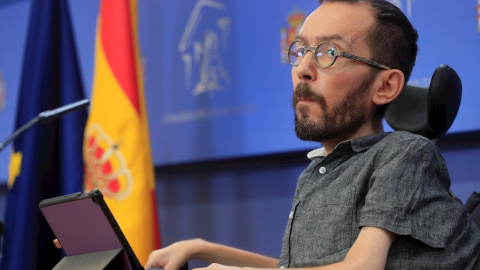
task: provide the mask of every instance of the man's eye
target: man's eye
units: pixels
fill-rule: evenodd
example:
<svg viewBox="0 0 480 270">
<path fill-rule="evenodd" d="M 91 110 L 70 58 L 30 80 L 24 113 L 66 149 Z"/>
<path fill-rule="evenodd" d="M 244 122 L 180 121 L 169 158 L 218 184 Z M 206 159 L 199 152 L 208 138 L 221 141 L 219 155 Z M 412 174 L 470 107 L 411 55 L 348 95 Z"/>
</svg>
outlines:
<svg viewBox="0 0 480 270">
<path fill-rule="evenodd" d="M 305 53 L 305 48 L 300 48 L 296 50 L 297 57 L 303 57 Z"/>
</svg>

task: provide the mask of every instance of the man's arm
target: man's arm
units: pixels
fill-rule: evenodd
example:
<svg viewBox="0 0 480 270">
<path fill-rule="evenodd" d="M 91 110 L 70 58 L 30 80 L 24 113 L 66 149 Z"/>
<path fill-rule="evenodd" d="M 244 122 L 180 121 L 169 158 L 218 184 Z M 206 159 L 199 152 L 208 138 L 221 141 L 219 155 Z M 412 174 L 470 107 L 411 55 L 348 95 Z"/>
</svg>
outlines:
<svg viewBox="0 0 480 270">
<path fill-rule="evenodd" d="M 343 261 L 337 264 L 334 264 L 318 268 L 323 270 L 336 269 L 384 269 L 390 247 L 395 239 L 395 234 L 382 228 L 370 227 L 363 227 L 361 230 L 359 235 L 354 244 Z"/>
<path fill-rule="evenodd" d="M 150 254 L 147 264 L 145 266 L 146 269 L 150 268 L 159 267 L 168 270 L 176 270 L 178 269 L 189 260 L 200 259 L 212 263 L 217 263 L 225 265 L 234 265 L 240 267 L 271 268 L 275 268 L 278 263 L 278 259 L 273 258 L 238 249 L 205 241 L 201 239 L 194 239 L 175 243 L 165 248 L 154 251 Z"/>
<path fill-rule="evenodd" d="M 359 235 L 354 244 L 342 262 L 324 266 L 305 268 L 299 268 L 302 270 L 333 270 L 366 269 L 373 270 L 377 269 L 379 270 L 385 268 L 388 253 L 396 235 L 393 233 L 381 228 L 371 227 L 363 227 L 361 230 Z M 215 269 L 228 268 L 217 264 L 210 266 Z"/>
</svg>

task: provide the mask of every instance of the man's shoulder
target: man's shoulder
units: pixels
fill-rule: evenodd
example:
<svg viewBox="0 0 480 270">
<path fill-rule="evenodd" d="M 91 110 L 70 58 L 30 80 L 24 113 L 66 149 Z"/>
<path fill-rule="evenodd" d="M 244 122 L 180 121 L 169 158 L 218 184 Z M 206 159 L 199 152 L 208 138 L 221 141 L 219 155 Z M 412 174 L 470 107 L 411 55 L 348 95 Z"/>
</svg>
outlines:
<svg viewBox="0 0 480 270">
<path fill-rule="evenodd" d="M 350 145 L 355 152 L 363 152 L 367 150 L 370 154 L 378 151 L 383 151 L 387 149 L 404 149 L 408 147 L 416 147 L 421 148 L 425 147 L 429 148 L 436 147 L 432 141 L 425 137 L 405 131 L 397 131 L 393 132 L 389 132 L 370 134 L 372 135 L 356 138 L 338 145 Z"/>
<path fill-rule="evenodd" d="M 394 131 L 396 132 L 389 133 L 382 139 L 375 144 L 370 151 L 372 154 L 375 153 L 383 155 L 392 156 L 401 155 L 418 156 L 418 154 L 428 152 L 438 152 L 435 143 L 429 139 L 420 135 L 419 135 L 404 131 Z"/>
<path fill-rule="evenodd" d="M 397 144 L 414 143 L 421 144 L 434 145 L 434 142 L 427 138 L 423 136 L 409 132 L 405 131 L 394 131 L 396 132 L 389 133 L 381 142 L 389 144 Z"/>
</svg>

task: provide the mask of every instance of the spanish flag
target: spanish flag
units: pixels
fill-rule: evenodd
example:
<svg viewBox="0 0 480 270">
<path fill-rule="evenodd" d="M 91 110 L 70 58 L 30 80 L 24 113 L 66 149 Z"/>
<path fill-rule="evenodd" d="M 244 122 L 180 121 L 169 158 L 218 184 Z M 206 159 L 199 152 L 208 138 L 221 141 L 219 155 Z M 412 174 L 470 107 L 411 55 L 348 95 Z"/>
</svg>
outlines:
<svg viewBox="0 0 480 270">
<path fill-rule="evenodd" d="M 110 209 L 141 263 L 145 264 L 151 251 L 160 247 L 155 195 L 154 177 L 147 120 L 137 37 L 137 0 L 102 0 L 97 24 L 95 62 L 93 85 L 90 112 L 85 131 L 83 151 L 85 170 L 85 187 L 86 191 L 96 188 L 101 190 Z"/>
</svg>

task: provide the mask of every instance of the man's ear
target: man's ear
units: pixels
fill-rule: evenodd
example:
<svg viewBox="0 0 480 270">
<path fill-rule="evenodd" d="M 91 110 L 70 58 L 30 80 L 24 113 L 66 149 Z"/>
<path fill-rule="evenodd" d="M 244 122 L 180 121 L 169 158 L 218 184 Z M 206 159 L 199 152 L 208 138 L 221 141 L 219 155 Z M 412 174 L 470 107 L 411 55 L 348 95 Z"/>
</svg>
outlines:
<svg viewBox="0 0 480 270">
<path fill-rule="evenodd" d="M 404 86 L 405 82 L 405 78 L 403 72 L 397 69 L 393 69 L 389 70 L 385 70 L 379 73 L 377 79 L 381 79 L 382 83 L 376 90 L 373 96 L 373 102 L 378 105 L 386 104 L 392 102 L 401 92 Z"/>
</svg>

